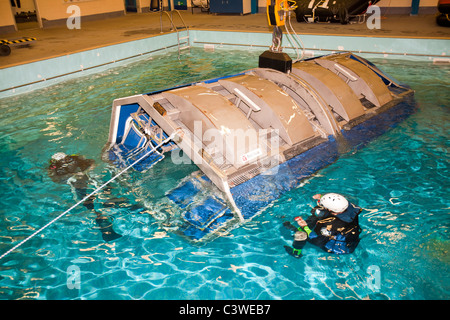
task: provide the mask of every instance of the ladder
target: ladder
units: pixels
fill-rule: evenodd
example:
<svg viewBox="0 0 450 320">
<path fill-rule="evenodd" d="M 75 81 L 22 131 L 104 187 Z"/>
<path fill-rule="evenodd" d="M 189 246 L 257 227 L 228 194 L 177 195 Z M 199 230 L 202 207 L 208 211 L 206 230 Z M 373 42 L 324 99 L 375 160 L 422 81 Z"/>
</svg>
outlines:
<svg viewBox="0 0 450 320">
<path fill-rule="evenodd" d="M 168 12 L 166 11 L 160 11 L 160 23 L 161 33 L 163 33 L 163 25 L 162 18 L 163 14 L 166 14 L 169 19 L 171 26 L 171 30 L 169 31 L 176 31 L 177 35 L 178 51 L 178 58 L 180 59 L 181 52 L 184 50 L 188 49 L 190 53 L 190 42 L 189 29 L 186 24 L 179 11 L 177 10 L 172 10 Z M 177 12 L 178 16 L 183 24 L 183 26 L 184 30 L 179 30 L 174 23 L 173 18 L 173 12 Z M 180 32 L 183 32 L 181 31 L 186 31 L 186 36 L 180 36 Z"/>
</svg>

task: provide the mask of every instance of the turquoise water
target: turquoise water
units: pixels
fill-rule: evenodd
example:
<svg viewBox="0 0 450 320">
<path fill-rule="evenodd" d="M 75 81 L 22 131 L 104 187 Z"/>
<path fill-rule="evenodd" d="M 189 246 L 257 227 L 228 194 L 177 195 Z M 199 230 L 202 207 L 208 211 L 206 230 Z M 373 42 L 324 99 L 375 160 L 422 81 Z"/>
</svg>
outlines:
<svg viewBox="0 0 450 320">
<path fill-rule="evenodd" d="M 207 244 L 193 245 L 164 227 L 174 210 L 163 193 L 177 185 L 179 179 L 196 171 L 195 165 L 177 166 L 165 159 L 147 173 L 129 172 L 112 185 L 111 194 L 100 194 L 96 201 L 96 209 L 112 219 L 114 230 L 123 236 L 114 243 L 103 243 L 93 213 L 80 206 L 17 250 L 0 261 L 0 299 L 343 299 L 449 299 L 449 182 L 448 148 L 450 85 L 450 67 L 414 62 L 372 60 L 385 71 L 415 89 L 420 110 L 405 121 L 361 150 L 345 154 L 336 162 L 303 182 L 302 186 L 285 194 L 253 220 Z M 24 95 L 0 100 L 0 158 L 1 164 L 0 185 L 3 203 L 0 212 L 0 255 L 74 204 L 76 200 L 68 185 L 54 184 L 47 175 L 48 160 L 54 152 L 78 153 L 97 161 L 91 176 L 99 183 L 108 180 L 116 171 L 101 160 L 101 150 L 107 140 L 112 102 L 114 98 L 161 89 L 180 84 L 239 72 L 256 66 L 259 52 L 234 51 L 209 53 L 195 48 L 190 55 L 185 55 L 178 61 L 176 52 L 63 83 Z M 282 246 L 292 243 L 281 222 L 309 213 L 313 193 L 335 191 L 344 194 L 364 209 L 360 217 L 362 239 L 354 254 L 341 256 L 330 255 L 308 244 L 300 260 L 286 254 Z M 113 207 L 103 206 L 110 199 L 120 197 L 128 199 Z M 79 279 L 79 286 L 73 283 L 74 275 Z M 79 272 L 72 275 L 71 268 Z"/>
</svg>

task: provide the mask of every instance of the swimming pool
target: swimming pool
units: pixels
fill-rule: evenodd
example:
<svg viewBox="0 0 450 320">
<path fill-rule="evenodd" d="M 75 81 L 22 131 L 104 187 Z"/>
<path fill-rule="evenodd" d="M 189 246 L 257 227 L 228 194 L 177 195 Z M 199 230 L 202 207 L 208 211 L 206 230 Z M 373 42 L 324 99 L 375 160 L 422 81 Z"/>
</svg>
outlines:
<svg viewBox="0 0 450 320">
<path fill-rule="evenodd" d="M 0 299 L 368 299 L 448 299 L 450 280 L 448 274 L 449 261 L 448 136 L 449 67 L 417 62 L 371 60 L 391 75 L 415 89 L 419 108 L 418 112 L 362 149 L 346 153 L 336 162 L 303 182 L 301 187 L 286 193 L 255 219 L 208 244 L 193 245 L 161 227 L 172 209 L 163 192 L 177 186 L 178 180 L 198 170 L 194 165 L 176 166 L 167 158 L 145 175 L 132 171 L 112 185 L 111 194 L 101 194 L 96 201 L 96 208 L 113 219 L 114 230 L 123 236 L 114 243 L 103 243 L 93 214 L 80 206 L 0 262 Z M 1 154 L 1 190 L 3 202 L 0 221 L 0 253 L 4 252 L 76 202 L 69 186 L 53 183 L 47 175 L 48 160 L 54 152 L 78 153 L 95 160 L 97 165 L 92 175 L 100 183 L 111 177 L 115 170 L 100 160 L 100 153 L 107 139 L 112 99 L 162 89 L 176 85 L 239 72 L 256 66 L 259 51 L 217 51 L 211 53 L 195 48 L 179 62 L 177 52 L 154 56 L 143 61 L 63 83 L 27 94 L 0 100 Z M 291 239 L 281 223 L 300 214 L 308 215 L 313 193 L 337 190 L 365 209 L 360 217 L 362 240 L 352 255 L 333 256 L 307 244 L 302 259 L 295 259 L 285 253 L 282 245 L 290 245 Z M 79 285 L 74 285 L 71 270 L 79 271 Z M 106 206 L 110 198 L 126 198 L 113 206 Z"/>
</svg>

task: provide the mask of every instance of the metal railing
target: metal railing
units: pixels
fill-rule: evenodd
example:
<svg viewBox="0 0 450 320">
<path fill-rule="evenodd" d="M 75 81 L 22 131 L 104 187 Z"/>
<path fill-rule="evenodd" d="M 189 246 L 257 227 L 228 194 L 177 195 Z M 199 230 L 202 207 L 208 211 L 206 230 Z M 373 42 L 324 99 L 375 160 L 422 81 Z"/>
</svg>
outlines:
<svg viewBox="0 0 450 320">
<path fill-rule="evenodd" d="M 164 14 L 168 17 L 171 25 L 171 27 L 170 31 L 176 31 L 177 35 L 178 51 L 179 57 L 180 59 L 181 51 L 187 49 L 191 50 L 190 49 L 190 42 L 189 29 L 179 11 L 177 10 L 172 10 L 170 11 L 160 11 L 160 25 L 161 33 L 163 33 L 163 20 L 162 18 Z M 178 16 L 183 24 L 183 26 L 184 30 L 180 30 L 182 31 L 186 31 L 187 35 L 185 36 L 180 36 L 180 31 L 176 26 L 173 19 L 173 14 L 174 12 L 178 14 Z"/>
</svg>

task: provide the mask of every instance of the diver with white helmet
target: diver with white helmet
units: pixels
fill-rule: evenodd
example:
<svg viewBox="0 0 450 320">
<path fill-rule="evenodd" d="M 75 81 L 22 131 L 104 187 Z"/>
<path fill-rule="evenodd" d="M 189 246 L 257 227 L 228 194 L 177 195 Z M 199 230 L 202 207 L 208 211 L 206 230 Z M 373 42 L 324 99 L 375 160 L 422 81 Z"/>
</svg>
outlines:
<svg viewBox="0 0 450 320">
<path fill-rule="evenodd" d="M 342 195 L 335 193 L 327 193 L 323 195 L 317 194 L 312 197 L 317 200 L 317 206 L 311 210 L 312 215 L 305 220 L 300 217 L 295 218 L 301 229 L 307 233 L 308 241 L 328 252 L 338 254 L 342 254 L 353 253 L 359 242 L 359 235 L 361 232 L 359 225 L 358 216 L 362 209 L 351 203 Z M 285 247 L 286 251 L 295 257 L 299 257 L 301 252 L 295 249 L 298 244 L 294 239 L 293 248 Z M 285 222 L 284 225 L 291 230 L 298 229 L 289 222 Z"/>
<path fill-rule="evenodd" d="M 48 174 L 54 183 L 66 183 L 70 185 L 73 191 L 75 191 L 77 198 L 82 199 L 88 194 L 88 184 L 91 182 L 95 184 L 95 181 L 92 182 L 87 172 L 92 169 L 95 163 L 94 159 L 86 159 L 82 156 L 76 155 L 67 155 L 61 151 L 52 156 L 48 170 Z M 82 203 L 87 209 L 92 210 L 97 214 L 96 222 L 99 227 L 102 234 L 102 238 L 106 241 L 112 241 L 121 237 L 121 235 L 116 233 L 112 228 L 112 224 L 107 217 L 105 217 L 99 212 L 94 209 L 94 203 L 95 197 L 91 196 Z"/>
</svg>

